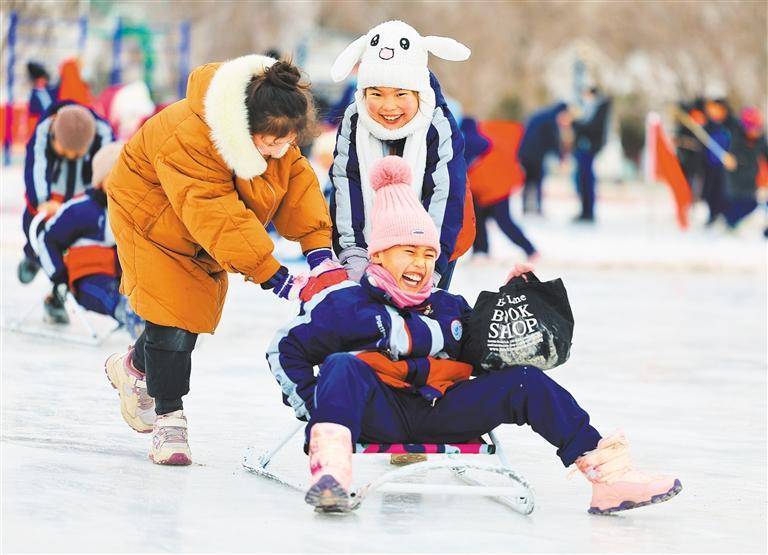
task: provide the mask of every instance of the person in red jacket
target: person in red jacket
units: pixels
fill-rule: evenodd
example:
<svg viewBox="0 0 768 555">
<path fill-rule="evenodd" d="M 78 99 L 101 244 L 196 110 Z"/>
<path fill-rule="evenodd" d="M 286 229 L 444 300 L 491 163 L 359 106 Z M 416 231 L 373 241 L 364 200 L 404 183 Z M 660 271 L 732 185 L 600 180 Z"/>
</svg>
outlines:
<svg viewBox="0 0 768 555">
<path fill-rule="evenodd" d="M 538 257 L 537 250 L 511 215 L 510 198 L 514 191 L 515 180 L 523 176 L 517 161 L 517 150 L 523 131 L 521 123 L 505 121 L 483 122 L 480 127 L 473 118 L 463 117 L 460 128 L 465 138 L 465 154 L 468 170 L 468 180 L 473 196 L 476 221 L 476 233 L 473 245 L 473 260 L 488 256 L 489 244 L 486 226 L 488 220 L 494 219 L 502 232 L 516 245 L 524 251 L 529 261 L 534 262 Z"/>
</svg>

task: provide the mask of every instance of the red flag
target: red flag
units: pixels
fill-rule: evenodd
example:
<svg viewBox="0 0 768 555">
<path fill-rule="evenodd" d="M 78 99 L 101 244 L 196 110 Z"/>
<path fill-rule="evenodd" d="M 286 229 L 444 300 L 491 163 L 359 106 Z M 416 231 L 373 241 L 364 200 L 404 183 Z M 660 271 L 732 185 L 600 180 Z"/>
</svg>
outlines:
<svg viewBox="0 0 768 555">
<path fill-rule="evenodd" d="M 669 140 L 663 130 L 658 114 L 651 112 L 647 116 L 646 135 L 646 180 L 651 181 L 662 181 L 668 184 L 672 192 L 677 210 L 677 219 L 681 229 L 685 229 L 689 226 L 688 212 L 692 202 L 691 189 L 682 170 Z"/>
</svg>

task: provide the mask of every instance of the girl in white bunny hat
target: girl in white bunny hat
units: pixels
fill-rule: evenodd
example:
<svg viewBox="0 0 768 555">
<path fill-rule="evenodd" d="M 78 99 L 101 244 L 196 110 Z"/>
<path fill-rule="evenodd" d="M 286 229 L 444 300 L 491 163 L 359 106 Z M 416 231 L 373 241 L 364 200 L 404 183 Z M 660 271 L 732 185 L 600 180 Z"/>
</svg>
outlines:
<svg viewBox="0 0 768 555">
<path fill-rule="evenodd" d="M 453 61 L 464 61 L 470 56 L 470 49 L 451 38 L 422 35 L 403 21 L 388 21 L 375 27 L 349 45 L 337 58 L 332 68 L 332 78 L 337 82 L 345 79 L 359 62 L 355 101 L 347 109 L 338 132 L 333 165 L 329 173 L 333 188 L 331 200 L 335 252 L 351 277 L 359 281 L 369 262 L 367 250 L 374 193 L 368 181 L 369 170 L 376 161 L 388 155 L 402 156 L 413 171 L 413 188 L 439 230 L 441 253 L 436 265 L 435 283 L 447 290 L 456 259 L 469 249 L 474 238 L 474 215 L 467 185 L 463 138 L 441 92 L 439 83 L 427 67 L 428 53 Z"/>
</svg>

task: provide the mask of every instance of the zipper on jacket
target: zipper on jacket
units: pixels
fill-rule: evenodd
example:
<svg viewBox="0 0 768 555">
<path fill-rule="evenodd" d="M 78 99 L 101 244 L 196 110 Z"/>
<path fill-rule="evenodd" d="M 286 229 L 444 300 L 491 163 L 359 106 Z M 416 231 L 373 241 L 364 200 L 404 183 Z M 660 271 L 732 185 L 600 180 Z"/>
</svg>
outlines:
<svg viewBox="0 0 768 555">
<path fill-rule="evenodd" d="M 264 180 L 271 192 L 273 197 L 273 204 L 271 210 L 268 214 L 264 222 L 262 222 L 265 227 L 268 225 L 277 208 L 277 198 L 275 190 L 267 180 Z"/>
</svg>

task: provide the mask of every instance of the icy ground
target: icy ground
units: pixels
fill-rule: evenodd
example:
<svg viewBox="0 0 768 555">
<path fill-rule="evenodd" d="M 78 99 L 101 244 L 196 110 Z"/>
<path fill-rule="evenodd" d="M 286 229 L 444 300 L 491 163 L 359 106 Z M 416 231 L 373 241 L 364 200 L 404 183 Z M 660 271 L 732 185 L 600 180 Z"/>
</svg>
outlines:
<svg viewBox="0 0 768 555">
<path fill-rule="evenodd" d="M 601 186 L 600 225 L 582 228 L 569 223 L 577 205 L 568 184 L 553 180 L 547 190 L 548 219 L 521 220 L 542 253 L 541 278 L 563 277 L 577 321 L 571 361 L 550 374 L 572 392 L 604 434 L 620 427 L 627 432 L 639 467 L 675 474 L 685 487 L 672 501 L 607 518 L 587 515 L 590 487 L 579 475 L 570 480 L 551 447 L 528 428 L 504 427 L 499 431 L 516 468 L 535 486 L 536 511 L 525 518 L 487 499 L 408 495 L 374 495 L 353 515 L 336 519 L 314 514 L 297 493 L 243 471 L 240 463 L 246 446 L 265 449 L 294 422 L 267 368 L 263 352 L 277 326 L 290 318 L 295 309 L 235 277 L 217 335 L 202 337 L 195 352 L 191 394 L 185 400 L 195 464 L 188 468 L 156 467 L 147 460 L 149 438 L 132 432 L 121 420 L 117 396 L 101 369 L 107 354 L 124 350 L 130 341 L 120 333 L 98 349 L 2 332 L 2 551 L 90 551 L 493 552 L 546 551 L 579 552 L 766 552 L 766 243 L 759 237 L 765 214 L 755 214 L 738 237 L 701 229 L 699 211 L 695 228 L 684 235 L 673 227 L 669 193 L 662 188 Z M 2 317 L 11 320 L 47 292 L 42 276 L 25 288 L 14 279 L 20 252 L 21 171 L 17 168 L 2 173 Z M 453 287 L 473 302 L 480 290 L 496 288 L 520 253 L 493 228 L 491 244 L 497 259 L 484 264 L 460 262 Z M 305 477 L 306 459 L 296 443 L 276 462 L 299 479 Z M 380 457 L 356 457 L 357 476 L 369 478 L 388 465 Z"/>
</svg>

